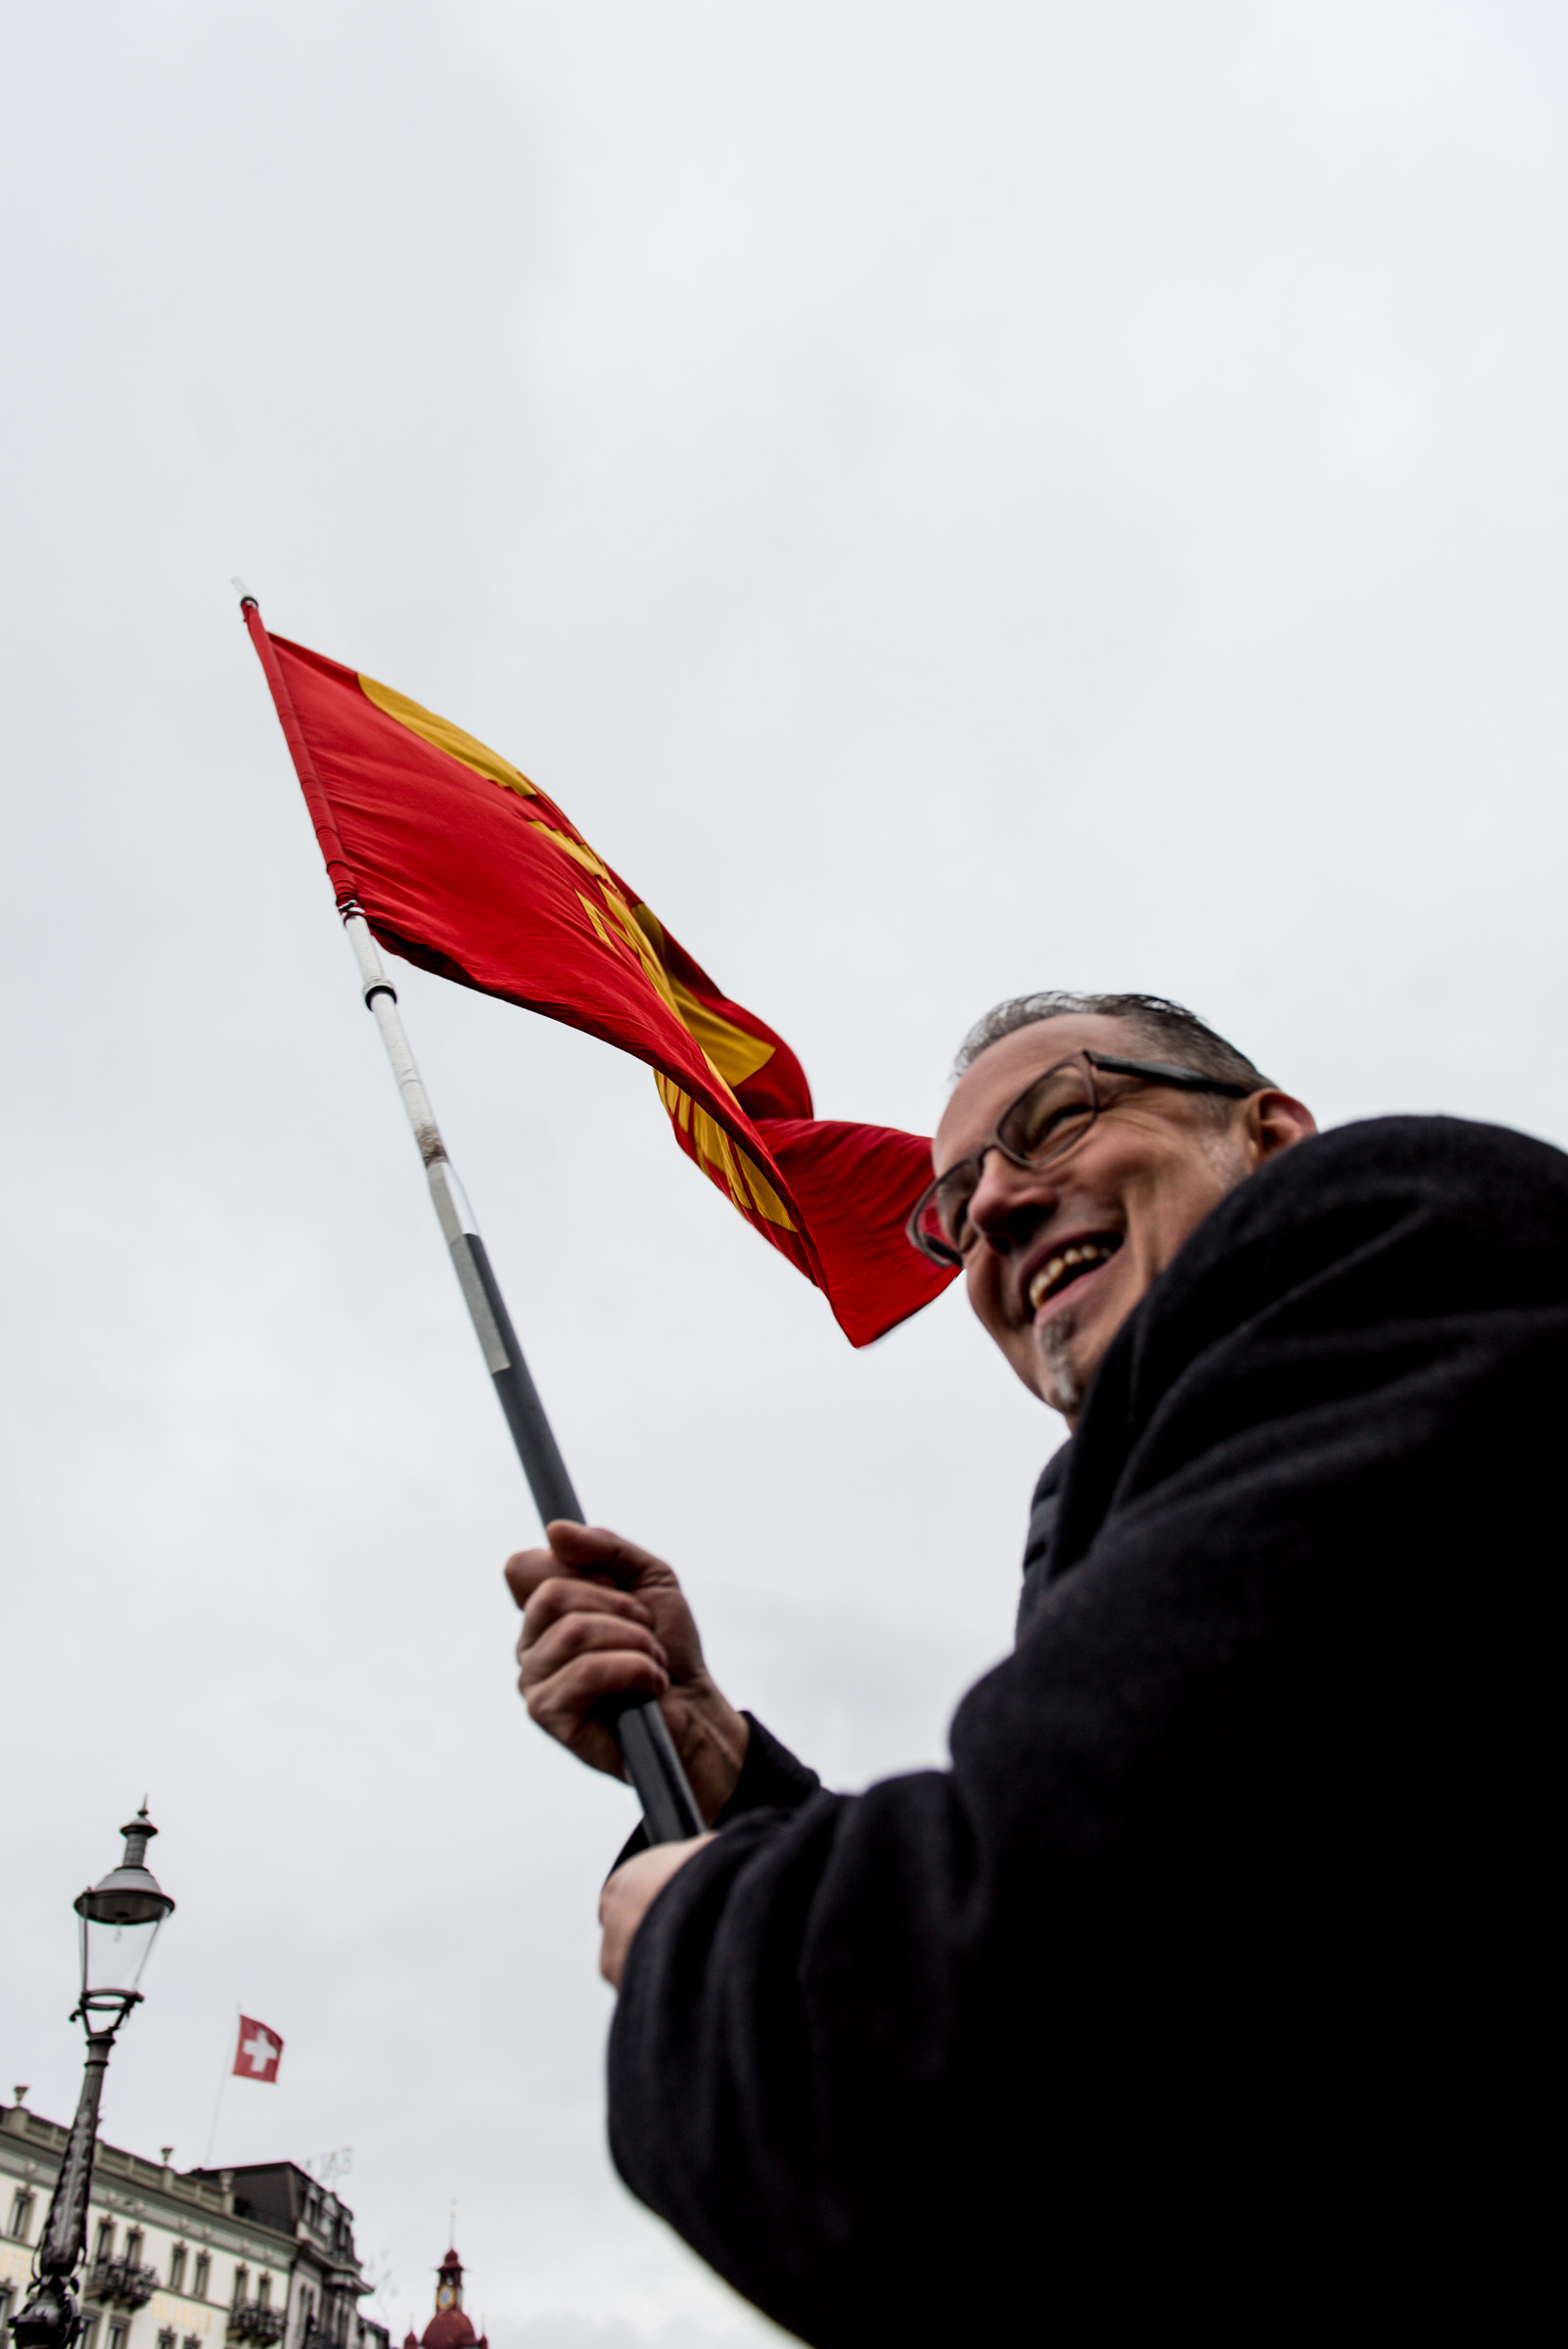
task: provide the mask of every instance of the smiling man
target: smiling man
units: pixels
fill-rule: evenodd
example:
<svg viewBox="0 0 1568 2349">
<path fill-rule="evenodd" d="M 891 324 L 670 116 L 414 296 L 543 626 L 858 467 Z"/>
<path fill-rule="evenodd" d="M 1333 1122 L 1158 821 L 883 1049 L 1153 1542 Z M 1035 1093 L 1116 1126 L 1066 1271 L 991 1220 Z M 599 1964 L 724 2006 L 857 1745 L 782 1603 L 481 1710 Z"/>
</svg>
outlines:
<svg viewBox="0 0 1568 2349">
<path fill-rule="evenodd" d="M 971 1305 L 1015 1371 L 1073 1430 L 1036 1487 L 1015 1653 L 967 1695 L 952 1722 L 951 1766 L 838 1796 L 715 1686 L 671 1570 L 612 1534 L 562 1525 L 507 1568 L 524 1616 L 521 1681 L 535 1720 L 595 1767 L 618 1767 L 595 1706 L 628 1688 L 658 1694 L 714 1835 L 631 1857 L 605 1887 L 603 1969 L 622 1989 L 611 2048 L 611 2142 L 626 2181 L 746 2295 L 810 2343 L 944 2340 L 1004 2324 L 1080 2334 L 1181 2315 L 1253 2339 L 1361 2313 L 1454 2310 L 1460 2248 L 1479 2245 L 1472 2146 L 1497 2043 L 1485 1994 L 1511 1966 L 1519 1883 L 1500 1857 L 1539 1781 L 1520 1746 L 1519 1610 L 1473 1603 L 1478 1570 L 1525 1554 L 1557 1506 L 1549 1461 L 1568 1380 L 1568 1159 L 1523 1136 L 1445 1119 L 1389 1119 L 1316 1137 L 1310 1112 L 1190 1014 L 1158 998 L 1036 995 L 997 1007 L 966 1038 L 910 1242 L 963 1268 Z"/>
<path fill-rule="evenodd" d="M 1244 1057 L 1176 1006 L 1145 998 L 1080 998 L 1038 995 L 1000 1006 L 978 1025 L 960 1049 L 955 1089 L 934 1142 L 936 1178 L 911 1220 L 911 1237 L 937 1259 L 963 1265 L 973 1309 L 1025 1384 L 1075 1423 L 1094 1371 L 1127 1316 L 1220 1199 L 1268 1158 L 1315 1130 L 1310 1111 L 1273 1087 Z M 1116 1010 L 1077 1008 L 1090 999 L 1116 1004 Z"/>
</svg>

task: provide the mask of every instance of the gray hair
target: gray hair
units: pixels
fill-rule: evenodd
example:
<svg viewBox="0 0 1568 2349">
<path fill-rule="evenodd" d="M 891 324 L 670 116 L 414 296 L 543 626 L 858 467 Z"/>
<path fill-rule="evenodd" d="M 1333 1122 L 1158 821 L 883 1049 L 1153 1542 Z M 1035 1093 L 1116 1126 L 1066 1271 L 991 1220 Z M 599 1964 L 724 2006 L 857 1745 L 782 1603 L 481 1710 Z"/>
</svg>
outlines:
<svg viewBox="0 0 1568 2349">
<path fill-rule="evenodd" d="M 1166 998 L 1138 993 L 1081 993 L 1062 990 L 1042 990 L 1002 1001 L 987 1013 L 966 1034 L 955 1057 L 953 1076 L 955 1082 L 989 1046 L 1022 1028 L 1069 1015 L 1102 1015 L 1123 1021 L 1153 1058 L 1174 1062 L 1222 1082 L 1240 1085 L 1252 1091 L 1268 1088 L 1271 1082 L 1244 1055 L 1186 1008 Z"/>
</svg>

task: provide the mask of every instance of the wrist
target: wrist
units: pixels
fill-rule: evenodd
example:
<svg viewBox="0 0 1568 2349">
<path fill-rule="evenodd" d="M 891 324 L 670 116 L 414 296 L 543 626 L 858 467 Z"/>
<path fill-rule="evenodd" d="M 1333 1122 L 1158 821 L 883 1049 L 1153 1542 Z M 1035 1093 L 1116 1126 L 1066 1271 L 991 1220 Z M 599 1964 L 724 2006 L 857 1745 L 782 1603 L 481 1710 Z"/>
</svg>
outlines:
<svg viewBox="0 0 1568 2349">
<path fill-rule="evenodd" d="M 704 1699 L 691 1703 L 687 1716 L 685 1735 L 678 1748 L 700 1812 L 710 1825 L 733 1793 L 739 1781 L 751 1735 L 750 1723 L 714 1687 Z"/>
</svg>

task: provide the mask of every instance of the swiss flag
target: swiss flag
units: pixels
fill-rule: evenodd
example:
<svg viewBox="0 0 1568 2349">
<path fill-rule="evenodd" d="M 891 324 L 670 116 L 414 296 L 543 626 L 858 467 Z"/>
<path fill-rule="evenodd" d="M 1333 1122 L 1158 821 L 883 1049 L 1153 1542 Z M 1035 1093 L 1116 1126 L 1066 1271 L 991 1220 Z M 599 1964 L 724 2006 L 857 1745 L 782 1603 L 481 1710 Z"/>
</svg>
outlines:
<svg viewBox="0 0 1568 2349">
<path fill-rule="evenodd" d="M 270 2083 L 277 2081 L 283 2047 L 282 2039 L 266 2026 L 243 2014 L 239 2020 L 238 2042 L 233 2066 L 233 2074 L 259 2082 Z"/>
</svg>

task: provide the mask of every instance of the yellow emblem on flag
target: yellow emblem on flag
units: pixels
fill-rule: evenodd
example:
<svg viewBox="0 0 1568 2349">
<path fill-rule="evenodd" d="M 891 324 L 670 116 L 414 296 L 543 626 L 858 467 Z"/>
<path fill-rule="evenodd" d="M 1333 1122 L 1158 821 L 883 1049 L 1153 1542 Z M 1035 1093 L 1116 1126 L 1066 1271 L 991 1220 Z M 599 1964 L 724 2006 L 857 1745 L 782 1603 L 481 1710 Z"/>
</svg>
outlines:
<svg viewBox="0 0 1568 2349">
<path fill-rule="evenodd" d="M 358 681 L 366 697 L 389 716 L 476 772 L 526 798 L 538 797 L 537 788 L 514 765 L 462 729 L 396 691 L 359 672 Z"/>
</svg>

